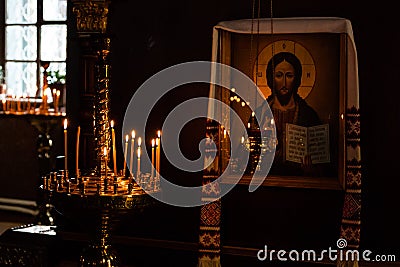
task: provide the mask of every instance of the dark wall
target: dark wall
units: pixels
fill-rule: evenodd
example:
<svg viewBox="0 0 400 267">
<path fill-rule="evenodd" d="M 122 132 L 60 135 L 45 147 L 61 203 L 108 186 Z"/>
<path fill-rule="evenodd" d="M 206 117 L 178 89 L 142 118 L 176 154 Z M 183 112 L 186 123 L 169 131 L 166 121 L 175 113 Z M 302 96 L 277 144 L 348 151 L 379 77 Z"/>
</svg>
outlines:
<svg viewBox="0 0 400 267">
<path fill-rule="evenodd" d="M 358 56 L 360 93 L 362 168 L 363 166 L 361 245 L 369 249 L 397 249 L 400 232 L 397 228 L 400 222 L 396 215 L 399 201 L 397 189 L 400 183 L 394 154 L 400 148 L 398 138 L 400 107 L 397 103 L 400 92 L 396 86 L 400 65 L 396 64 L 397 55 L 396 50 L 400 36 L 398 32 L 395 11 L 385 5 L 367 5 L 363 6 L 353 1 L 298 1 L 274 1 L 273 12 L 274 17 L 342 17 L 351 20 Z M 204 0 L 200 1 L 144 1 L 114 0 L 110 6 L 109 29 L 113 37 L 112 46 L 112 75 L 111 112 L 116 121 L 122 121 L 125 109 L 136 89 L 147 79 L 162 69 L 178 63 L 197 60 L 211 60 L 212 27 L 220 21 L 252 18 L 251 1 Z M 255 237 L 253 246 L 268 241 L 270 236 L 278 242 L 279 236 L 272 229 L 284 223 L 282 234 L 286 243 L 298 244 L 307 237 L 305 230 L 317 241 L 319 235 L 330 241 L 339 234 L 339 222 L 341 199 L 339 193 L 308 191 L 293 191 L 282 189 L 264 189 L 260 192 L 251 194 L 240 188 L 224 199 L 227 205 L 224 221 L 227 226 L 223 229 L 229 234 L 226 240 L 232 244 L 243 241 L 244 245 L 252 246 L 250 237 L 257 234 L 255 230 L 242 238 L 240 233 L 242 229 L 250 229 L 254 220 L 259 228 L 264 227 L 263 235 Z M 195 85 L 189 89 L 180 90 L 158 105 L 158 116 L 152 117 L 149 127 L 156 129 L 161 127 L 163 120 L 171 108 L 181 101 L 197 96 L 207 96 L 208 87 L 204 85 Z M 184 138 L 187 149 L 191 150 L 192 138 L 202 138 L 204 131 L 204 121 L 199 121 Z M 270 17 L 269 3 L 263 1 L 261 9 L 261 17 Z M 184 219 L 189 224 L 198 224 L 198 218 L 193 215 Z M 178 172 L 166 163 L 166 171 L 173 176 Z M 185 228 L 175 228 L 176 234 L 185 235 Z M 187 178 L 199 179 L 200 175 L 195 173 Z M 329 210 L 320 215 L 317 211 L 325 208 Z M 255 220 L 256 214 L 263 213 L 259 221 Z M 180 215 L 180 208 L 172 212 Z M 329 227 L 322 227 L 322 223 L 328 223 Z"/>
</svg>

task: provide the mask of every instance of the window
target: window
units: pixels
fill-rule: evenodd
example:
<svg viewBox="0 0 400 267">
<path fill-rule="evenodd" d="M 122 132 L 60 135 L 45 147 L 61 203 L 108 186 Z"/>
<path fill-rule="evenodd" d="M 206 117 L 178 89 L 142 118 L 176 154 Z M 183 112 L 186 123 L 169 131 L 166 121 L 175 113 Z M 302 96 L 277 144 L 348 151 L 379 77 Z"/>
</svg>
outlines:
<svg viewBox="0 0 400 267">
<path fill-rule="evenodd" d="M 66 68 L 67 38 L 67 0 L 1 0 L 4 8 L 3 21 L 4 27 L 2 47 L 3 51 L 0 54 L 4 56 L 4 60 L 0 63 L 4 66 L 4 78 L 6 85 L 6 95 L 21 96 L 38 97 L 42 96 L 42 90 L 45 83 L 44 78 L 44 73 L 52 73 L 46 79 L 50 85 L 57 82 L 65 84 Z"/>
</svg>

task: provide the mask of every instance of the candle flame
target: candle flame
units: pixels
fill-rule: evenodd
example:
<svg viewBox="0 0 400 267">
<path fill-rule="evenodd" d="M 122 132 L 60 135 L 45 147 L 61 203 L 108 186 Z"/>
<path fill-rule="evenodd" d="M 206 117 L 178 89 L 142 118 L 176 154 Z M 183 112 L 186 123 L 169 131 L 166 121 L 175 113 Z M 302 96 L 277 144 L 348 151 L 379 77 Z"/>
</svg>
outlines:
<svg viewBox="0 0 400 267">
<path fill-rule="evenodd" d="M 159 138 L 156 138 L 156 146 L 160 145 L 159 144 Z"/>
<path fill-rule="evenodd" d="M 135 137 L 135 131 L 133 129 L 131 133 L 132 139 L 136 138 Z"/>
<path fill-rule="evenodd" d="M 155 145 L 155 140 L 153 138 L 151 142 L 153 148 Z"/>
<path fill-rule="evenodd" d="M 60 90 L 57 90 L 56 95 L 59 96 L 60 96 Z"/>
<path fill-rule="evenodd" d="M 241 143 L 243 144 L 244 143 L 244 139 L 245 139 L 243 135 L 241 138 Z"/>
<path fill-rule="evenodd" d="M 138 139 L 138 146 L 142 146 L 141 145 L 142 140 L 140 136 Z"/>
<path fill-rule="evenodd" d="M 137 154 L 138 159 L 140 159 L 141 153 L 141 149 L 139 148 L 138 147 Z"/>
<path fill-rule="evenodd" d="M 104 150 L 103 154 L 104 152 L 104 156 L 107 156 L 107 148 L 105 146 L 103 150 Z"/>
<path fill-rule="evenodd" d="M 129 139 L 129 135 L 126 135 L 125 139 L 126 141 L 127 143 Z"/>
<path fill-rule="evenodd" d="M 274 125 L 275 121 L 274 123 L 274 119 L 271 119 L 271 125 Z"/>
<path fill-rule="evenodd" d="M 53 94 L 56 94 L 57 92 L 57 90 L 55 88 L 52 90 Z"/>
<path fill-rule="evenodd" d="M 112 119 L 110 123 L 111 124 L 111 128 L 114 128 L 114 121 Z"/>
<path fill-rule="evenodd" d="M 159 129 L 157 132 L 157 135 L 160 139 L 161 133 L 161 131 Z"/>
<path fill-rule="evenodd" d="M 44 92 L 44 95 L 48 97 L 52 96 L 51 95 L 51 89 L 50 88 L 46 88 Z"/>
<path fill-rule="evenodd" d="M 67 129 L 68 122 L 67 119 L 64 119 L 64 129 Z"/>
</svg>

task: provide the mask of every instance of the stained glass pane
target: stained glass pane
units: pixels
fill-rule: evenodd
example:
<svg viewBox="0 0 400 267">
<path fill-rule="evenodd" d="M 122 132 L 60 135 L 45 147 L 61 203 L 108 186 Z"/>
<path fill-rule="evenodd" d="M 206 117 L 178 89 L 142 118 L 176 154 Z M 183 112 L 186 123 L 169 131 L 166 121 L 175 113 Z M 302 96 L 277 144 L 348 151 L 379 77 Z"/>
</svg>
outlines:
<svg viewBox="0 0 400 267">
<path fill-rule="evenodd" d="M 24 24 L 35 23 L 37 22 L 37 0 L 6 0 L 6 22 L 7 24 L 16 23 Z"/>
<path fill-rule="evenodd" d="M 61 61 L 66 60 L 66 51 L 67 29 L 67 25 L 46 25 L 41 27 L 42 38 L 41 39 L 41 60 L 48 61 Z"/>
<path fill-rule="evenodd" d="M 36 27 L 32 26 L 6 26 L 6 60 L 36 60 L 37 56 L 37 31 Z"/>
<path fill-rule="evenodd" d="M 46 21 L 65 21 L 67 18 L 67 0 L 43 0 L 43 19 Z"/>
<path fill-rule="evenodd" d="M 25 93 L 30 96 L 35 96 L 37 90 L 36 81 L 36 73 L 37 67 L 36 63 L 26 63 L 6 62 L 7 75 L 6 79 L 7 89 L 7 94 L 10 95 L 22 96 Z"/>
</svg>

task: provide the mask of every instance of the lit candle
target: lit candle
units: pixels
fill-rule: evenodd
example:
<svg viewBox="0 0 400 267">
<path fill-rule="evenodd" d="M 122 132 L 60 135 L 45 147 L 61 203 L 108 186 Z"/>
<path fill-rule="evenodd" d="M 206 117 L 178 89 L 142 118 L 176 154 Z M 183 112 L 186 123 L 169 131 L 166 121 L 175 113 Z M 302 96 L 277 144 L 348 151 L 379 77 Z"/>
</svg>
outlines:
<svg viewBox="0 0 400 267">
<path fill-rule="evenodd" d="M 27 97 L 27 108 L 29 114 L 30 112 L 31 106 L 31 102 L 29 94 Z"/>
<path fill-rule="evenodd" d="M 46 88 L 43 92 L 42 99 L 42 108 L 45 112 L 47 109 L 48 97 L 47 92 L 48 94 L 48 89 L 50 88 Z"/>
<path fill-rule="evenodd" d="M 57 114 L 58 110 L 57 104 L 58 106 L 57 99 L 57 90 L 54 88 L 52 91 L 53 102 L 54 108 L 54 112 L 56 112 Z"/>
<path fill-rule="evenodd" d="M 135 132 L 136 131 L 132 130 L 131 135 L 131 147 L 130 160 L 130 164 L 129 166 L 133 177 L 133 168 L 134 170 L 133 166 L 134 152 L 135 148 L 134 150 L 135 142 L 134 144 L 135 138 Z"/>
<path fill-rule="evenodd" d="M 67 152 L 67 127 L 68 123 L 67 119 L 64 119 L 64 156 L 65 154 L 64 161 L 64 170 L 66 171 L 68 170 L 67 161 L 68 163 L 67 157 L 68 153 Z"/>
<path fill-rule="evenodd" d="M 137 158 L 137 179 L 139 179 L 140 175 L 140 164 L 141 148 L 141 137 L 139 137 L 138 140 Z"/>
<path fill-rule="evenodd" d="M 152 151 L 151 166 L 151 179 L 155 178 L 154 177 L 154 153 L 155 139 L 152 139 Z"/>
<path fill-rule="evenodd" d="M 116 157 L 116 150 L 115 137 L 114 122 L 112 119 L 111 124 L 112 140 L 113 159 L 113 163 L 114 175 L 117 176 L 117 172 Z"/>
<path fill-rule="evenodd" d="M 57 90 L 56 95 L 56 104 L 58 110 L 59 102 L 60 94 L 60 90 Z"/>
<path fill-rule="evenodd" d="M 17 106 L 17 111 L 21 111 L 21 96 L 16 96 Z"/>
<path fill-rule="evenodd" d="M 158 161 L 157 159 L 158 165 L 158 173 L 160 173 L 161 157 L 161 131 L 159 130 L 157 131 L 158 141 Z M 158 177 L 160 177 L 160 174 L 158 174 Z"/>
<path fill-rule="evenodd" d="M 55 105 L 56 95 L 56 91 L 57 91 L 54 87 L 51 91 L 51 93 L 53 100 L 54 109 L 56 109 Z"/>
<path fill-rule="evenodd" d="M 79 150 L 80 134 L 80 126 L 78 126 L 77 131 L 76 149 L 76 176 L 79 177 Z"/>
<path fill-rule="evenodd" d="M 16 109 L 16 96 L 14 95 L 12 95 L 11 110 L 15 111 Z"/>
<path fill-rule="evenodd" d="M 107 155 L 107 148 L 105 147 L 103 148 L 103 152 L 105 163 L 104 162 L 105 172 L 105 177 L 107 180 L 107 171 L 108 167 L 107 164 L 108 160 Z"/>
<path fill-rule="evenodd" d="M 8 99 L 10 100 L 6 101 L 6 110 L 10 110 L 12 107 L 11 103 L 12 101 L 11 100 L 13 99 Z"/>
<path fill-rule="evenodd" d="M 159 170 L 160 172 L 159 168 L 160 164 L 159 165 L 160 159 L 160 138 L 157 137 L 156 140 L 156 176 L 158 180 L 159 176 Z"/>
<path fill-rule="evenodd" d="M 226 137 L 227 133 L 226 129 L 224 129 L 223 134 L 224 140 Z"/>
<path fill-rule="evenodd" d="M 125 140 L 125 144 L 124 159 L 124 164 L 123 175 L 127 176 L 126 175 L 126 169 L 127 163 L 126 158 L 127 160 L 128 147 L 129 135 L 126 135 Z"/>
<path fill-rule="evenodd" d="M 25 93 L 23 93 L 21 99 L 22 97 L 21 101 L 22 99 L 22 111 L 25 111 L 26 109 L 26 102 L 27 94 Z"/>
</svg>

